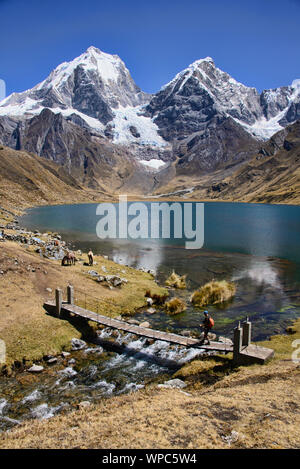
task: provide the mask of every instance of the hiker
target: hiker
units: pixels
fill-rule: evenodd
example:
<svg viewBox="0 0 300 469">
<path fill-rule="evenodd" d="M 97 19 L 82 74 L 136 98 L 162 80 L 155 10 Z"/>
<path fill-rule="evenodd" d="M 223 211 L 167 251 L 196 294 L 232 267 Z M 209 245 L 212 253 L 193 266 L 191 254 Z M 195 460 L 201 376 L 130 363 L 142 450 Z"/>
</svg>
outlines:
<svg viewBox="0 0 300 469">
<path fill-rule="evenodd" d="M 204 311 L 204 320 L 202 324 L 202 325 L 204 329 L 204 336 L 202 341 L 201 342 L 203 345 L 207 339 L 208 346 L 210 343 L 210 342 L 208 338 L 208 334 L 214 325 L 214 321 L 209 315 L 208 311 Z"/>
<path fill-rule="evenodd" d="M 94 256 L 92 251 L 90 250 L 88 253 L 89 265 L 92 266 L 94 262 Z"/>
</svg>

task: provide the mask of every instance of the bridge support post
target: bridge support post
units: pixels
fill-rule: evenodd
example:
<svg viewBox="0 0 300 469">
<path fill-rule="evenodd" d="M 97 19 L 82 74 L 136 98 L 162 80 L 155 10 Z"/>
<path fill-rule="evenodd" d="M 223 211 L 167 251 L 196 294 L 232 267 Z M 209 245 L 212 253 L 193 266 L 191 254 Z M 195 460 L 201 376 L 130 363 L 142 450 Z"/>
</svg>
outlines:
<svg viewBox="0 0 300 469">
<path fill-rule="evenodd" d="M 57 288 L 55 292 L 55 296 L 56 300 L 55 310 L 57 317 L 59 317 L 61 312 L 62 304 L 62 290 L 59 288 Z"/>
<path fill-rule="evenodd" d="M 242 342 L 242 329 L 240 326 L 240 321 L 238 325 L 234 330 L 233 350 L 233 360 L 236 364 L 239 360 L 240 352 L 241 352 Z"/>
<path fill-rule="evenodd" d="M 68 285 L 67 288 L 67 303 L 71 305 L 75 304 L 74 303 L 74 287 L 70 285 Z"/>
<path fill-rule="evenodd" d="M 251 323 L 248 318 L 247 318 L 245 322 L 243 322 L 242 327 L 242 346 L 246 346 L 250 345 L 251 341 Z"/>
</svg>

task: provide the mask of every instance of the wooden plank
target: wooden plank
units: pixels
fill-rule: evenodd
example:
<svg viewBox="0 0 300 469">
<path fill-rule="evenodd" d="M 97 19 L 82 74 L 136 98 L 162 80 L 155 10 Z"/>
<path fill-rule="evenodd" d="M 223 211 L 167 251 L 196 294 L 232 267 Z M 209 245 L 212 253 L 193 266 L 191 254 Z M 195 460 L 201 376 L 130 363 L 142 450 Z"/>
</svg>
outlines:
<svg viewBox="0 0 300 469">
<path fill-rule="evenodd" d="M 87 310 L 76 305 L 72 305 L 64 303 L 62 305 L 62 310 L 96 322 L 103 325 L 141 336 L 157 340 L 160 340 L 185 346 L 191 346 L 198 347 L 205 350 L 211 351 L 230 352 L 234 348 L 230 345 L 211 341 L 210 344 L 200 345 L 199 340 L 182 336 L 177 334 L 154 330 L 152 329 L 130 324 L 122 320 L 115 319 Z M 44 305 L 45 307 L 49 306 L 53 307 L 53 303 L 49 302 Z"/>
<path fill-rule="evenodd" d="M 250 344 L 249 346 L 243 347 L 240 353 L 242 355 L 244 355 L 250 357 L 254 357 L 264 362 L 270 358 L 274 356 L 274 350 L 267 348 L 255 345 L 256 344 Z"/>
</svg>

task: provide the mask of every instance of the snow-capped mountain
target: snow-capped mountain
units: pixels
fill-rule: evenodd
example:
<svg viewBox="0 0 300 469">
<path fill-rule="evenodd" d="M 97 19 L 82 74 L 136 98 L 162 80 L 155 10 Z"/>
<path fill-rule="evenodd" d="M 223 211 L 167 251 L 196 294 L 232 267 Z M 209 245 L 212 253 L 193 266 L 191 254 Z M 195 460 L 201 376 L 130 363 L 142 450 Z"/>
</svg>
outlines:
<svg viewBox="0 0 300 469">
<path fill-rule="evenodd" d="M 107 54 L 94 47 L 90 47 L 86 52 L 70 62 L 64 62 L 51 72 L 47 78 L 33 88 L 22 93 L 14 93 L 5 99 L 0 106 L 0 115 L 19 117 L 30 117 L 40 113 L 43 109 L 48 108 L 56 114 L 61 113 L 64 117 L 87 126 L 103 135 L 111 136 L 115 142 L 125 144 L 136 141 L 137 135 L 141 144 L 164 146 L 164 142 L 158 134 L 156 125 L 148 118 L 141 115 L 141 105 L 149 101 L 148 95 L 140 90 L 133 80 L 123 61 L 116 55 Z"/>
<path fill-rule="evenodd" d="M 257 90 L 246 86 L 238 82 L 229 75 L 216 67 L 212 58 L 209 57 L 196 61 L 183 71 L 176 75 L 174 79 L 155 94 L 147 108 L 154 121 L 162 130 L 166 121 L 174 123 L 174 128 L 171 132 L 171 139 L 177 133 L 181 133 L 180 137 L 188 137 L 191 132 L 197 131 L 203 128 L 202 124 L 217 114 L 224 117 L 231 117 L 249 133 L 260 139 L 266 140 L 282 128 L 300 118 L 300 80 L 295 80 L 291 86 L 278 88 L 273 90 L 266 90 L 259 94 Z M 168 134 L 163 132 L 166 139 Z"/>
<path fill-rule="evenodd" d="M 67 164 L 69 169 L 76 163 L 86 171 L 87 160 L 79 155 L 72 157 L 76 149 L 70 150 L 70 141 L 82 142 L 83 134 L 93 155 L 99 152 L 108 144 L 111 165 L 113 160 L 110 149 L 114 147 L 140 161 L 145 169 L 150 168 L 166 172 L 166 162 L 176 161 L 176 172 L 212 170 L 223 164 L 234 164 L 245 159 L 273 134 L 300 118 L 300 80 L 295 80 L 292 85 L 258 93 L 257 89 L 248 87 L 238 82 L 225 72 L 216 67 L 212 58 L 208 57 L 194 62 L 154 95 L 145 94 L 134 82 L 126 66 L 118 56 L 105 53 L 92 46 L 87 51 L 72 61 L 61 64 L 43 81 L 33 88 L 22 93 L 14 93 L 0 103 L 0 142 L 18 149 L 27 149 L 40 155 Z"/>
<path fill-rule="evenodd" d="M 58 108 L 62 110 L 76 110 L 105 124 L 112 119 L 111 108 L 115 109 L 119 106 L 137 106 L 147 101 L 147 94 L 142 92 L 135 84 L 121 59 L 117 56 L 104 53 L 94 47 L 90 47 L 86 52 L 70 62 L 64 62 L 51 72 L 47 78 L 33 88 L 22 93 L 14 93 L 1 103 L 1 107 L 5 106 L 10 114 L 19 115 L 26 113 L 38 113 L 42 108 L 47 107 L 54 109 Z"/>
</svg>

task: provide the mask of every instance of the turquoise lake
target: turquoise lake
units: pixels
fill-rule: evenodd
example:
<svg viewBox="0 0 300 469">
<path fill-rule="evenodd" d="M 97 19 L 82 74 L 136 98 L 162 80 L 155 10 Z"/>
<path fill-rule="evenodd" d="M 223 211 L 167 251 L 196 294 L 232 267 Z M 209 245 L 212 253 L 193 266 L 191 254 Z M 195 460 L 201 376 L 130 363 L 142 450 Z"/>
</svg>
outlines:
<svg viewBox="0 0 300 469">
<path fill-rule="evenodd" d="M 233 328 L 237 321 L 249 316 L 253 322 L 253 337 L 260 340 L 273 333 L 284 331 L 288 322 L 300 314 L 300 206 L 233 203 L 204 203 L 204 246 L 200 249 L 185 249 L 184 240 L 178 239 L 99 239 L 96 234 L 96 225 L 100 218 L 96 213 L 97 204 L 87 204 L 52 206 L 33 208 L 20 218 L 20 224 L 29 229 L 59 232 L 72 247 L 86 252 L 91 248 L 94 253 L 107 255 L 116 262 L 138 268 L 154 269 L 158 281 L 163 282 L 173 269 L 178 273 L 187 275 L 188 289 L 178 294 L 187 301 L 192 291 L 212 279 L 223 279 L 236 281 L 237 293 L 232 303 L 221 306 L 209 308 L 215 318 L 216 332 L 231 335 Z M 197 329 L 202 318 L 198 309 L 190 306 L 184 314 L 171 318 L 162 312 L 151 316 L 152 327 L 166 328 L 179 332 L 183 329 Z M 145 311 L 139 317 L 150 319 Z M 145 202 L 146 206 L 150 209 L 150 202 Z"/>
</svg>

